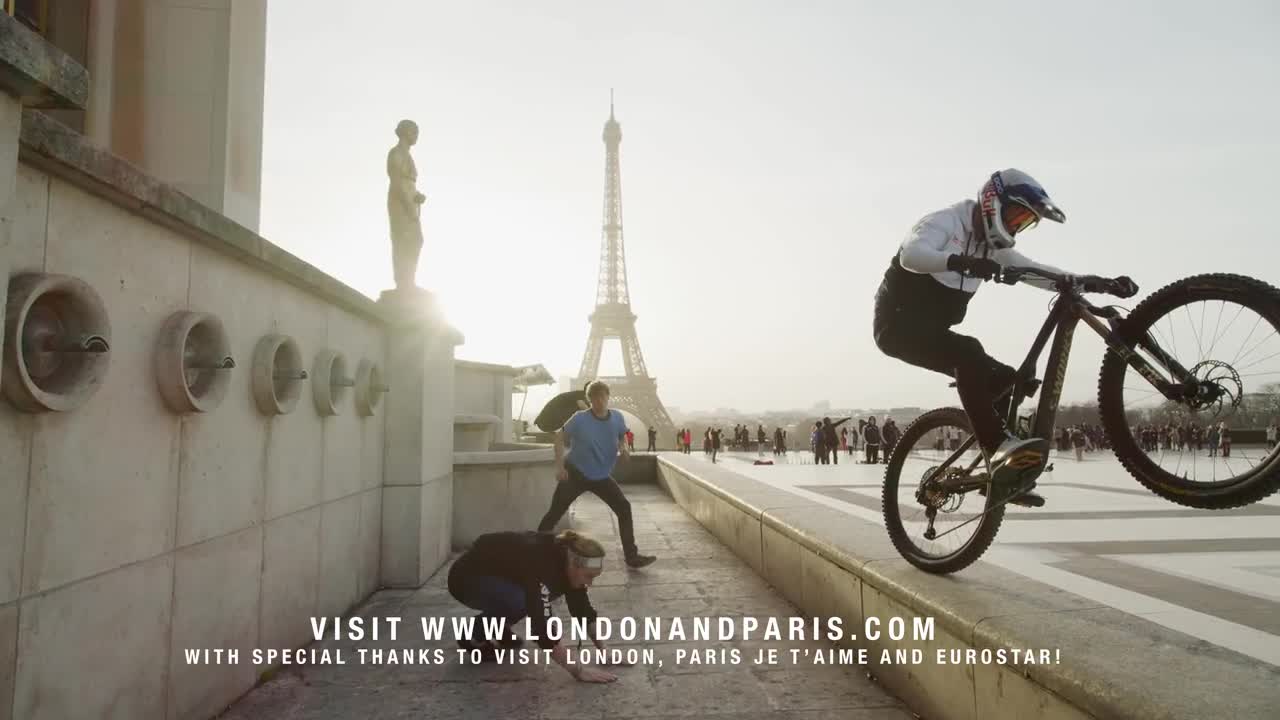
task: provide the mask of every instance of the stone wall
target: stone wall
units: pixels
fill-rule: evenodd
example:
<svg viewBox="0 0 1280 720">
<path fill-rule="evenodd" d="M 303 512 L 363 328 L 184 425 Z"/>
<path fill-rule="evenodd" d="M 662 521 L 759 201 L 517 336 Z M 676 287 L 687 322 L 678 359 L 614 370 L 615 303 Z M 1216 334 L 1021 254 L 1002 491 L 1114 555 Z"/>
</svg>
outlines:
<svg viewBox="0 0 1280 720">
<path fill-rule="evenodd" d="M 452 352 L 462 337 L 427 311 L 424 296 L 392 312 L 138 171 L 35 112 L 26 115 L 22 129 L 21 162 L 7 172 L 15 190 L 5 215 L 8 292 L 31 273 L 73 277 L 94 290 L 109 321 L 109 364 L 81 405 L 61 412 L 29 412 L 0 399 L 0 718 L 209 718 L 250 688 L 265 667 L 252 665 L 251 649 L 300 647 L 311 640 L 310 617 L 341 615 L 380 586 L 418 586 L 448 558 L 452 515 L 451 447 L 423 442 L 452 432 Z M 220 403 L 206 412 L 176 413 L 160 392 L 158 348 L 168 319 L 187 310 L 218 318 L 233 362 Z M 299 397 L 287 414 L 265 414 L 253 382 L 258 344 L 270 334 L 292 337 L 308 379 L 295 379 Z M 327 406 L 314 398 L 321 351 L 343 353 L 347 370 L 326 387 L 337 394 Z M 239 665 L 187 665 L 186 648 L 239 648 Z M 351 382 L 361 365 L 384 369 L 387 400 Z M 396 347 L 390 338 L 416 337 L 415 347 Z M 399 435 L 388 434 L 389 417 L 398 417 Z M 9 330 L 17 328 L 10 301 Z"/>
<path fill-rule="evenodd" d="M 112 321 L 111 367 L 97 392 L 74 412 L 36 415 L 0 405 L 0 529 L 0 605 L 18 604 L 18 667 L 12 715 L 22 718 L 78 716 L 77 707 L 104 707 L 123 700 L 134 717 L 205 716 L 254 682 L 254 668 L 246 663 L 226 673 L 181 662 L 184 647 L 290 647 L 307 642 L 310 614 L 340 614 L 378 586 L 381 521 L 383 416 L 358 417 L 349 404 L 338 416 L 321 417 L 311 402 L 299 402 L 293 413 L 268 417 L 257 411 L 250 386 L 249 360 L 260 337 L 272 333 L 292 335 L 306 358 L 328 347 L 382 364 L 386 345 L 378 324 L 199 245 L 47 173 L 22 164 L 18 172 L 10 273 L 59 273 L 79 278 L 97 290 Z M 237 362 L 222 406 L 207 414 L 179 417 L 166 408 L 157 389 L 152 355 L 166 317 L 183 309 L 220 316 Z"/>
<path fill-rule="evenodd" d="M 106 99 L 77 60 L 0 12 L 0 300 L 0 579 L 0 719 L 211 718 L 251 687 L 266 667 L 254 665 L 251 649 L 294 649 L 310 642 L 312 616 L 342 614 L 380 586 L 420 586 L 448 559 L 452 520 L 453 353 L 463 337 L 446 323 L 430 293 L 415 289 L 388 291 L 375 303 L 223 214 L 224 203 L 191 197 L 39 109 L 71 117 Z M 229 32 L 252 45 L 260 40 L 261 3 L 248 3 L 241 24 L 232 16 Z M 237 664 L 188 664 L 186 649 L 240 651 Z M 145 127 L 152 140 L 182 142 L 181 126 Z M 231 73 L 252 86 L 254 60 Z M 252 185 L 256 188 L 256 164 L 243 164 Z M 258 126 L 251 103 L 239 115 Z"/>
</svg>

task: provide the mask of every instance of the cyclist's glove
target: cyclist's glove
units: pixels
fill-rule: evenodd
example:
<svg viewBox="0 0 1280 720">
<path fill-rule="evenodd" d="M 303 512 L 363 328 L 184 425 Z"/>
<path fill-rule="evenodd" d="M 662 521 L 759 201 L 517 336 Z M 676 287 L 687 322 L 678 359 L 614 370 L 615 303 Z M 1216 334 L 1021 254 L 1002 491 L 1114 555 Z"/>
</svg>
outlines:
<svg viewBox="0 0 1280 720">
<path fill-rule="evenodd" d="M 1106 293 L 1122 298 L 1130 298 L 1137 294 L 1138 288 L 1132 279 L 1127 276 L 1121 276 L 1113 279 L 1090 275 L 1078 277 L 1079 285 L 1084 292 L 1091 293 Z"/>
<path fill-rule="evenodd" d="M 1111 285 L 1109 292 L 1113 295 L 1120 298 L 1130 298 L 1134 296 L 1139 292 L 1139 288 L 1135 282 L 1127 276 L 1120 276 L 1110 281 Z"/>
<path fill-rule="evenodd" d="M 953 254 L 947 258 L 947 269 L 985 280 L 991 280 L 1001 273 L 1002 266 L 997 262 L 989 258 Z"/>
</svg>

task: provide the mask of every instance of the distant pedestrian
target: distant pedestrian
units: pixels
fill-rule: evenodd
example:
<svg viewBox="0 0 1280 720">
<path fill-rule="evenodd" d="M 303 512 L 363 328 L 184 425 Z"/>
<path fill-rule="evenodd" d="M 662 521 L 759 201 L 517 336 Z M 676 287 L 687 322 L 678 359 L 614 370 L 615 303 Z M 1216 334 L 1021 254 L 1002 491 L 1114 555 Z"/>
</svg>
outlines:
<svg viewBox="0 0 1280 720">
<path fill-rule="evenodd" d="M 1230 454 L 1232 441 L 1230 428 L 1225 425 L 1225 421 L 1224 423 L 1220 423 L 1220 444 L 1222 451 L 1222 458 L 1230 457 Z"/>
<path fill-rule="evenodd" d="M 869 464 L 879 464 L 879 450 L 882 440 L 880 429 L 877 425 L 875 417 L 872 416 L 865 427 L 863 439 L 865 443 L 865 462 Z"/>
<path fill-rule="evenodd" d="M 839 447 L 839 440 L 834 426 L 829 417 L 824 417 L 822 429 L 825 453 L 823 454 L 830 457 L 830 464 L 834 464 L 838 465 Z"/>
<path fill-rule="evenodd" d="M 883 452 L 885 464 L 888 464 L 897 442 L 900 437 L 900 432 L 894 420 L 891 417 L 886 419 L 882 430 Z"/>
<path fill-rule="evenodd" d="M 1280 424 L 1277 420 L 1273 419 L 1272 423 L 1266 428 L 1266 439 L 1268 448 L 1274 448 L 1280 440 Z"/>
<path fill-rule="evenodd" d="M 1210 425 L 1208 433 L 1207 443 L 1209 448 L 1209 457 L 1213 457 L 1217 456 L 1220 438 L 1219 428 L 1215 425 Z"/>
<path fill-rule="evenodd" d="M 634 452 L 634 433 L 628 428 L 626 429 L 625 436 L 627 447 L 629 452 Z"/>
<path fill-rule="evenodd" d="M 717 428 L 711 431 L 711 458 L 713 463 L 715 463 L 718 454 L 722 446 L 722 431 Z"/>
<path fill-rule="evenodd" d="M 656 452 L 656 444 L 657 432 L 656 428 L 651 427 L 647 429 L 648 443 L 646 452 Z"/>
</svg>

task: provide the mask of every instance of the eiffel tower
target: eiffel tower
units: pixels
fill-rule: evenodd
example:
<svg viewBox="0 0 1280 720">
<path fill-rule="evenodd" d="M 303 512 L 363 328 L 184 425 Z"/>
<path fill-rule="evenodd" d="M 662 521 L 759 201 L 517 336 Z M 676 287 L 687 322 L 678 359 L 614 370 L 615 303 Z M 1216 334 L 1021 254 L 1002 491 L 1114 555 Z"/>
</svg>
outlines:
<svg viewBox="0 0 1280 720">
<path fill-rule="evenodd" d="M 622 226 L 619 150 L 621 139 L 620 125 L 615 118 L 611 93 L 610 116 L 605 125 L 603 139 L 606 146 L 606 180 L 604 198 L 604 220 L 595 311 L 589 316 L 591 331 L 578 376 L 573 381 L 573 387 L 580 388 L 593 379 L 605 381 L 611 388 L 611 406 L 630 413 L 658 432 L 657 443 L 660 448 L 673 447 L 676 428 L 657 394 L 657 384 L 646 369 L 635 329 L 636 316 L 631 310 L 625 265 Z M 603 342 L 616 339 L 621 346 L 625 375 L 616 377 L 598 377 Z M 643 447 L 647 440 L 637 437 L 637 444 Z"/>
</svg>

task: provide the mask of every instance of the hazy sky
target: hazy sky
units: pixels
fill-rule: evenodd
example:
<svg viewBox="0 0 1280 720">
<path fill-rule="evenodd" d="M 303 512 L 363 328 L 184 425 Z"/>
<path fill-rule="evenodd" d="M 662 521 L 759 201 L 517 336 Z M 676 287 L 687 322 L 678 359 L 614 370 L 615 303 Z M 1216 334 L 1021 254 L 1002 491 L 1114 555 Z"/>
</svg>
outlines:
<svg viewBox="0 0 1280 720">
<path fill-rule="evenodd" d="M 666 403 L 683 408 L 800 408 L 824 399 L 839 407 L 955 403 L 946 379 L 881 356 L 870 338 L 872 297 L 896 245 L 919 216 L 974 194 L 991 170 L 1015 165 L 1040 179 L 1069 217 L 1066 226 L 1042 225 L 1019 239 L 1021 251 L 1071 271 L 1130 275 L 1148 292 L 1185 275 L 1208 271 L 1244 272 L 1280 285 L 1275 209 L 1280 182 L 1280 7 L 1272 2 L 749 2 L 745 0 L 404 2 L 272 2 L 269 7 L 261 233 L 373 298 L 391 283 L 384 163 L 398 119 L 413 118 L 423 133 L 414 151 L 426 200 L 420 284 L 440 294 L 452 322 L 466 334 L 462 358 L 513 364 L 543 362 L 556 376 L 575 374 L 585 347 L 596 286 L 604 173 L 602 130 L 612 86 L 623 134 L 621 162 L 626 249 L 632 304 L 645 359 Z M 1051 295 L 1029 287 L 985 287 L 961 330 L 980 337 L 991 353 L 1015 365 L 1030 344 Z M 1082 327 L 1064 396 L 1072 401 L 1095 397 L 1100 342 Z M 617 351 L 606 351 L 606 362 L 621 367 Z"/>
</svg>

